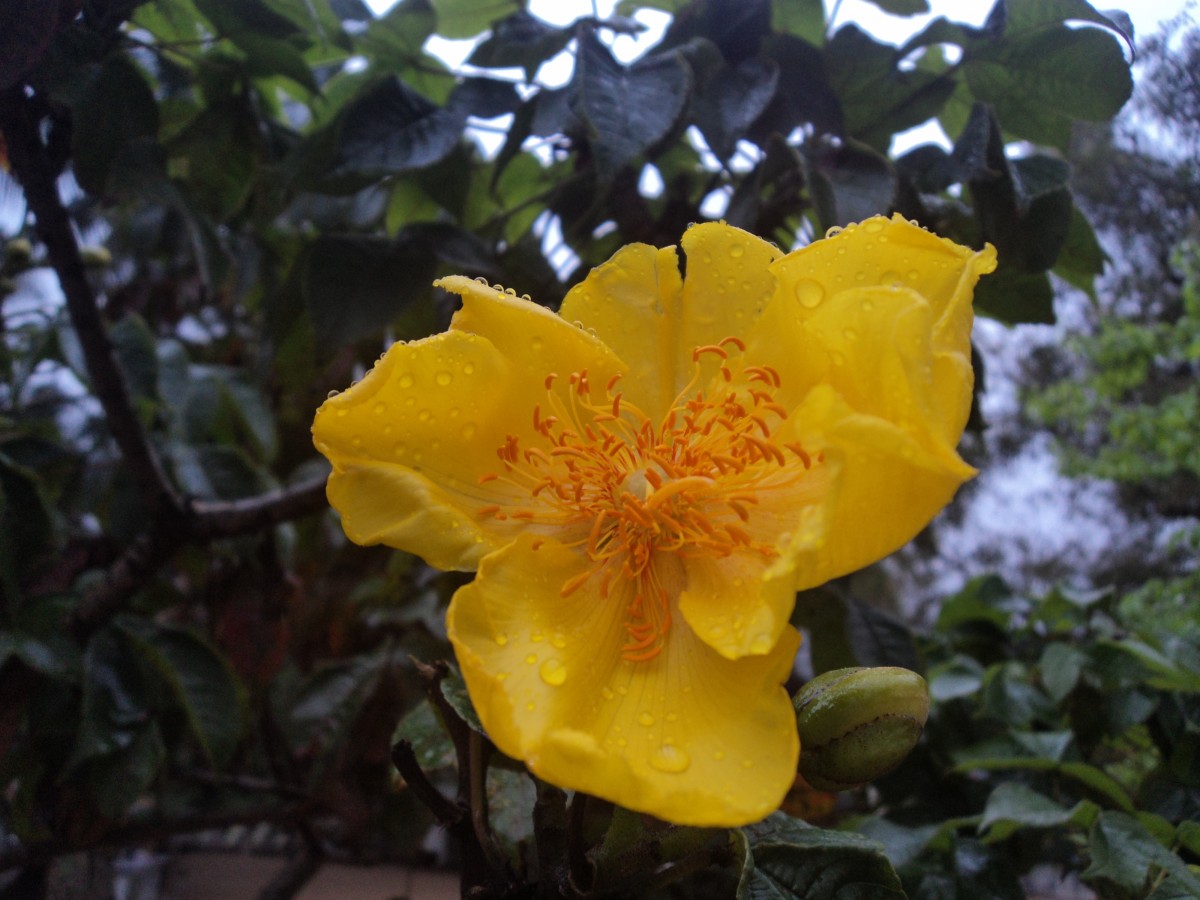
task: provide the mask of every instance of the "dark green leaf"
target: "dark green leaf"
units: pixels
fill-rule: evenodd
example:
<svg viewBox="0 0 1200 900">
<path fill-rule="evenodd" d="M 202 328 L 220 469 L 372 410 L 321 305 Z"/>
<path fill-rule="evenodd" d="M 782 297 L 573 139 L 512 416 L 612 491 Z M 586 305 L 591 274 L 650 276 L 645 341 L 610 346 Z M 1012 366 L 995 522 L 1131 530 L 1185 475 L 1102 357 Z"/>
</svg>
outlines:
<svg viewBox="0 0 1200 900">
<path fill-rule="evenodd" d="M 374 59 L 380 71 L 389 72 L 402 71 L 421 58 L 424 44 L 435 31 L 437 17 L 429 0 L 406 0 L 392 6 L 385 15 L 371 22 L 366 32 L 358 40 L 359 45 Z"/>
<path fill-rule="evenodd" d="M 824 56 L 815 46 L 791 34 L 774 34 L 763 43 L 762 57 L 774 61 L 779 69 L 778 85 L 773 101 L 755 124 L 753 139 L 762 146 L 766 145 L 772 135 L 789 135 L 794 128 L 809 124 L 819 133 L 841 133 L 843 129 L 843 111 L 837 94 L 829 82 L 824 65 Z"/>
<path fill-rule="evenodd" d="M 394 241 L 364 236 L 323 236 L 316 239 L 304 253 L 298 263 L 300 276 L 299 285 L 321 345 L 327 348 L 338 347 L 379 331 L 419 298 L 431 296 L 436 260 L 426 242 L 413 240 L 401 233 Z"/>
<path fill-rule="evenodd" d="M 825 10 L 821 0 L 790 0 L 790 2 L 777 2 L 772 4 L 772 30 L 777 33 L 793 35 L 813 45 L 823 44 L 825 29 Z"/>
<path fill-rule="evenodd" d="M 227 38 L 245 53 L 248 65 L 255 74 L 264 75 L 280 74 L 289 78 L 315 94 L 319 89 L 311 69 L 305 60 L 302 52 L 310 44 L 305 33 L 294 21 L 276 12 L 261 0 L 239 0 L 233 3 L 222 0 L 194 0 L 197 8 L 213 24 L 217 33 Z"/>
<path fill-rule="evenodd" d="M 1039 670 L 1041 681 L 1050 697 L 1057 703 L 1061 703 L 1077 684 L 1088 659 L 1084 652 L 1068 644 L 1056 642 L 1047 645 L 1043 652 L 1039 665 Z"/>
<path fill-rule="evenodd" d="M 128 314 L 112 326 L 109 332 L 118 358 L 127 378 L 129 387 L 136 401 L 150 402 L 157 399 L 158 364 L 154 336 L 143 319 L 135 314 Z"/>
<path fill-rule="evenodd" d="M 723 161 L 729 160 L 736 149 L 736 145 L 773 99 L 778 81 L 778 67 L 774 62 L 748 59 L 731 68 L 723 63 L 713 71 L 706 73 L 706 78 L 693 95 L 692 115 L 713 152 Z"/>
<path fill-rule="evenodd" d="M 830 82 L 839 95 L 845 115 L 845 128 L 848 133 L 881 152 L 887 152 L 892 135 L 920 124 L 937 115 L 955 88 L 955 79 L 920 69 L 903 68 L 899 65 L 901 58 L 893 46 L 877 42 L 854 25 L 847 25 L 837 31 L 825 50 L 825 63 Z"/>
<path fill-rule="evenodd" d="M 678 55 L 670 54 L 647 57 L 628 67 L 619 64 L 591 30 L 582 29 L 578 39 L 579 49 L 576 71 L 578 90 L 578 111 L 584 122 L 600 180 L 607 183 L 623 167 L 645 152 L 669 132 L 684 110 L 691 87 L 690 71 Z"/>
<path fill-rule="evenodd" d="M 912 670 L 923 669 L 918 653 L 913 634 L 903 619 L 852 596 L 847 598 L 845 626 L 849 643 L 853 650 L 858 665 L 868 667 L 895 666 Z"/>
<path fill-rule="evenodd" d="M 1089 842 L 1091 864 L 1082 875 L 1089 881 L 1107 882 L 1129 891 L 1141 892 L 1157 875 L 1160 869 L 1176 880 L 1178 886 L 1191 891 L 1193 896 L 1200 896 L 1200 878 L 1191 872 L 1180 858 L 1166 849 L 1132 816 L 1114 811 L 1107 811 L 1100 814 L 1091 831 Z"/>
<path fill-rule="evenodd" d="M 873 4 L 886 12 L 900 16 L 909 16 L 929 12 L 929 6 L 927 0 L 868 0 Z"/>
<path fill-rule="evenodd" d="M 93 635 L 87 644 L 83 660 L 84 681 L 80 723 L 70 759 L 66 765 L 68 771 L 92 758 L 115 753 L 131 746 L 141 727 L 151 719 L 152 687 L 128 650 L 123 633 L 114 628 L 106 628 Z"/>
<path fill-rule="evenodd" d="M 471 65 L 488 68 L 520 67 L 524 69 L 527 79 L 532 80 L 541 63 L 563 50 L 573 35 L 572 29 L 553 27 L 522 9 L 495 24 L 490 37 L 478 46 L 467 60 Z"/>
<path fill-rule="evenodd" d="M 978 827 L 986 842 L 1002 841 L 1018 830 L 1025 828 L 1064 828 L 1068 826 L 1087 826 L 1100 810 L 1094 804 L 1084 799 L 1068 809 L 1023 785 L 1015 782 L 1001 783 L 989 797 Z"/>
<path fill-rule="evenodd" d="M 175 701 L 185 714 L 188 724 L 210 764 L 221 768 L 228 762 L 236 748 L 243 727 L 243 711 L 236 680 L 227 662 L 205 641 L 191 631 L 150 623 L 140 618 L 126 617 L 117 622 L 170 691 Z"/>
<path fill-rule="evenodd" d="M 1104 270 L 1109 258 L 1099 243 L 1091 225 L 1079 209 L 1074 208 L 1066 239 L 1059 254 L 1052 272 L 1095 299 L 1094 281 Z"/>
<path fill-rule="evenodd" d="M 810 188 L 822 230 L 864 220 L 872 216 L 887 213 L 892 207 L 895 189 L 895 174 L 888 159 L 866 145 L 848 140 L 835 145 L 831 143 L 812 148 L 807 157 Z"/>
<path fill-rule="evenodd" d="M 1007 324 L 1031 323 L 1038 324 L 1053 324 L 1055 320 L 1053 301 L 1054 291 L 1046 274 L 1024 272 L 1007 266 L 1002 263 L 996 272 L 981 280 L 975 291 L 975 306 L 978 311 Z"/>
<path fill-rule="evenodd" d="M 432 773 L 441 770 L 453 769 L 457 762 L 453 743 L 429 701 L 424 700 L 402 717 L 393 735 L 393 742 L 404 740 L 411 744 L 418 763 L 425 772 Z"/>
<path fill-rule="evenodd" d="M 740 900 L 866 900 L 905 897 L 899 880 L 880 844 L 857 834 L 824 830 L 790 818 L 777 812 L 761 822 L 741 829 L 737 834 L 737 843 L 743 857 L 737 896 Z"/>
<path fill-rule="evenodd" d="M 984 669 L 975 659 L 960 655 L 946 662 L 933 666 L 928 673 L 929 694 L 934 701 L 941 702 L 972 695 L 980 689 L 983 683 Z"/>
<path fill-rule="evenodd" d="M 138 67 L 123 55 L 113 53 L 101 66 L 89 88 L 74 108 L 72 139 L 74 172 L 81 186 L 91 193 L 102 195 L 109 189 L 110 176 L 120 157 L 131 150 L 131 144 L 139 140 L 152 141 L 158 130 L 158 107 L 149 84 Z"/>
<path fill-rule="evenodd" d="M 466 688 L 465 682 L 457 670 L 451 669 L 443 679 L 440 688 L 443 696 L 463 721 L 473 730 L 481 734 L 486 734 Z"/>
<path fill-rule="evenodd" d="M 129 743 L 115 752 L 88 760 L 79 774 L 96 804 L 101 814 L 111 819 L 120 819 L 151 785 L 161 769 L 166 758 L 161 732 L 156 722 L 150 720 L 134 730 Z"/>
</svg>

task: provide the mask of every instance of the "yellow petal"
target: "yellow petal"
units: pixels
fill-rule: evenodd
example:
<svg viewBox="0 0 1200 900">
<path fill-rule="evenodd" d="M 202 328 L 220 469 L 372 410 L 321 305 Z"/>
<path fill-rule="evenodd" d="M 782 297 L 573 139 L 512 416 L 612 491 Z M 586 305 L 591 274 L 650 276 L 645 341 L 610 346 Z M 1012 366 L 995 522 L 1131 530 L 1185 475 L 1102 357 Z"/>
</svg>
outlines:
<svg viewBox="0 0 1200 900">
<path fill-rule="evenodd" d="M 546 376 L 554 372 L 565 380 L 572 372 L 588 369 L 593 381 L 602 386 L 614 374 L 627 372 L 626 365 L 601 339 L 539 305 L 463 276 L 449 276 L 434 282 L 437 286 L 462 296 L 464 305 L 454 316 L 450 329 L 484 336 L 507 359 L 517 372 L 525 376 L 526 389 L 535 394 L 542 391 Z"/>
<path fill-rule="evenodd" d="M 769 652 L 787 626 L 795 600 L 797 565 L 821 551 L 828 538 L 829 513 L 837 492 L 839 466 L 833 459 L 797 475 L 781 473 L 781 480 L 791 480 L 785 487 L 759 488 L 747 522 L 741 523 L 754 540 L 774 548 L 778 555 L 768 558 L 745 547 L 724 557 L 698 556 L 685 560 L 686 586 L 680 597 L 680 613 L 699 638 L 729 660 Z M 784 428 L 781 439 L 787 440 L 792 429 Z M 802 467 L 796 459 L 795 469 Z"/>
<path fill-rule="evenodd" d="M 495 451 L 513 426 L 506 411 L 514 381 L 511 363 L 483 338 L 452 331 L 419 342 L 395 344 L 359 383 L 327 400 L 318 411 L 313 426 L 314 443 L 333 465 L 328 487 L 329 502 L 340 512 L 347 535 L 359 544 L 382 543 L 416 553 L 438 568 L 473 569 L 480 556 L 510 539 L 494 521 L 476 515 L 481 507 L 508 502 L 500 484 L 479 484 L 479 478 L 497 467 Z"/>
<path fill-rule="evenodd" d="M 858 413 L 827 384 L 814 389 L 793 417 L 809 437 L 808 444 L 841 464 L 825 542 L 819 553 L 812 554 L 797 565 L 797 589 L 810 587 L 858 569 L 889 554 L 913 538 L 951 499 L 959 486 L 977 473 L 948 448 L 930 450 L 901 427 L 877 417 Z"/>
<path fill-rule="evenodd" d="M 977 252 L 932 234 L 896 214 L 890 219 L 877 216 L 846 228 L 783 257 L 773 267 L 782 291 L 796 300 L 795 314 L 803 318 L 836 293 L 855 287 L 900 286 L 915 289 L 931 306 L 936 349 L 967 351 L 971 324 L 970 302 L 977 279 L 995 268 L 995 250 L 990 246 Z"/>
<path fill-rule="evenodd" d="M 621 388 L 653 419 L 663 415 L 678 393 L 692 381 L 695 371 L 693 352 L 695 347 L 717 343 L 725 337 L 745 335 L 772 295 L 775 280 L 766 266 L 780 255 L 776 248 L 754 235 L 720 222 L 691 226 L 680 241 L 686 255 L 687 277 L 682 281 L 675 249 L 636 244 L 626 246 L 569 292 L 560 311 L 566 321 L 577 321 L 595 333 L 630 366 L 631 375 Z M 710 356 L 703 365 L 715 372 L 716 364 Z M 713 371 L 702 374 L 702 385 L 712 377 Z"/>
<path fill-rule="evenodd" d="M 679 326 L 682 283 L 674 247 L 659 249 L 645 244 L 632 244 L 624 247 L 605 263 L 591 270 L 587 277 L 567 294 L 559 311 L 564 321 L 577 323 L 596 334 L 607 346 L 611 347 L 629 368 L 629 374 L 621 385 L 629 400 L 653 419 L 661 417 L 674 399 L 679 379 L 690 377 L 691 368 L 681 371 L 676 342 Z"/>
<path fill-rule="evenodd" d="M 623 657 L 626 597 L 617 590 L 603 598 L 591 581 L 565 599 L 560 588 L 588 563 L 576 551 L 550 541 L 537 548 L 526 536 L 483 560 L 476 582 L 457 591 L 448 614 L 448 630 L 472 698 L 491 739 L 508 755 L 524 760 L 536 775 L 562 787 L 584 791 L 682 825 L 735 826 L 760 819 L 776 808 L 794 779 L 799 744 L 791 704 L 781 684 L 789 672 L 799 637 L 787 628 L 770 654 L 729 661 L 705 645 L 676 615 L 661 653 L 649 661 L 631 662 Z M 659 575 L 665 584 L 683 581 L 678 563 L 669 557 Z"/>
</svg>

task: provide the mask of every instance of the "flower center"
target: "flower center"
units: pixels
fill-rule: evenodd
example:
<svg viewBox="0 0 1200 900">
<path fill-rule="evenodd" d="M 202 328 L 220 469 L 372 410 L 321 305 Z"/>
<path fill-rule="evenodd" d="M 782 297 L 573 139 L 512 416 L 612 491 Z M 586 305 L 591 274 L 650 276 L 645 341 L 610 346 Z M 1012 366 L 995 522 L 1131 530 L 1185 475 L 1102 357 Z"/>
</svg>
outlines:
<svg viewBox="0 0 1200 900">
<path fill-rule="evenodd" d="M 522 521 L 586 553 L 590 565 L 560 589 L 565 598 L 596 577 L 600 596 L 608 598 L 618 583 L 628 591 L 626 660 L 648 660 L 660 653 L 671 622 L 672 596 L 662 583 L 662 565 L 667 557 L 720 559 L 741 552 L 769 560 L 777 556 L 773 530 L 756 521 L 755 510 L 767 493 L 794 485 L 821 456 L 811 457 L 798 442 L 781 442 L 776 433 L 788 414 L 774 399 L 782 381 L 774 368 L 744 365 L 741 355 L 746 348 L 738 338 L 726 338 L 718 344 L 695 348 L 693 381 L 677 396 L 667 414 L 657 423 L 623 397 L 616 375 L 600 392 L 584 371 L 571 373 L 564 386 L 553 372 L 545 380 L 547 401 L 532 410 L 538 446 L 522 447 L 519 437 L 511 434 L 497 452 L 505 472 L 485 475 L 482 481 L 501 479 L 523 490 L 533 502 L 526 508 L 486 507 L 479 514 Z M 720 359 L 718 390 L 696 390 L 703 355 L 712 354 Z"/>
</svg>

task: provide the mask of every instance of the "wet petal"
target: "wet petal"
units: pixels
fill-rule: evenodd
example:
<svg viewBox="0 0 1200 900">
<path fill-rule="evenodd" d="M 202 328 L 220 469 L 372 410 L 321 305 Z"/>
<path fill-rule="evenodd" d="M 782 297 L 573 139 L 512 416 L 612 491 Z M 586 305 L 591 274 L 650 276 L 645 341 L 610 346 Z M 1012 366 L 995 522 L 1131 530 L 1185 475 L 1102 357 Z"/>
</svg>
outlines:
<svg viewBox="0 0 1200 900">
<path fill-rule="evenodd" d="M 448 615 L 448 629 L 472 697 L 490 737 L 503 751 L 526 762 L 537 775 L 557 785 L 587 792 L 679 824 L 731 826 L 758 820 L 776 808 L 794 779 L 798 748 L 793 710 L 782 686 L 800 638 L 787 629 L 770 654 L 729 661 L 701 642 L 677 616 L 660 655 L 643 662 L 623 659 L 625 597 L 617 590 L 602 598 L 592 580 L 564 599 L 560 587 L 581 571 L 587 560 L 575 551 L 550 541 L 536 549 L 528 536 L 512 545 L 484 559 L 476 581 L 457 592 Z M 661 573 L 665 582 L 682 582 L 682 571 Z"/>
<path fill-rule="evenodd" d="M 913 538 L 951 499 L 959 486 L 977 473 L 946 445 L 925 446 L 910 433 L 881 418 L 857 412 L 827 384 L 815 389 L 793 416 L 808 435 L 810 446 L 841 462 L 837 495 L 833 500 L 826 541 L 820 552 L 805 558 L 798 566 L 797 590 L 814 586 L 862 567 L 889 554 Z"/>
</svg>

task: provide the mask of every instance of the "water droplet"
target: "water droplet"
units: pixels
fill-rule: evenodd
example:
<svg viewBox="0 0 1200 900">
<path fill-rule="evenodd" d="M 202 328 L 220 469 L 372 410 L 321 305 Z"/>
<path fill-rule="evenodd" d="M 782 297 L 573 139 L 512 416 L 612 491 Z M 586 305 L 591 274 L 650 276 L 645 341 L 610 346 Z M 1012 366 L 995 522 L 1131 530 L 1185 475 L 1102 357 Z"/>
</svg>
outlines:
<svg viewBox="0 0 1200 900">
<path fill-rule="evenodd" d="M 652 726 L 655 722 L 654 718 L 649 712 L 644 712 L 638 715 L 637 721 L 641 725 L 647 727 Z"/>
<path fill-rule="evenodd" d="M 724 751 L 719 750 L 714 752 L 713 759 L 717 761 L 720 761 L 724 760 L 726 755 Z"/>
<path fill-rule="evenodd" d="M 852 328 L 846 328 L 843 330 L 843 334 L 846 339 L 852 341 L 856 340 L 858 335 L 856 331 Z"/>
<path fill-rule="evenodd" d="M 742 760 L 741 764 L 743 768 L 748 769 L 753 768 L 755 764 L 753 760 L 748 758 Z"/>
<path fill-rule="evenodd" d="M 381 401 L 374 404 L 373 409 L 373 413 L 376 415 L 382 415 L 386 410 L 386 404 Z"/>
<path fill-rule="evenodd" d="M 763 633 L 754 636 L 751 641 L 750 650 L 751 654 L 761 655 L 769 652 L 772 646 L 771 637 L 767 634 Z"/>
<path fill-rule="evenodd" d="M 538 658 L 536 654 L 530 652 L 525 658 L 525 662 L 531 665 L 536 663 Z"/>
<path fill-rule="evenodd" d="M 729 249 L 730 255 L 734 258 L 739 258 L 744 255 L 745 249 L 741 244 L 734 244 Z"/>
<path fill-rule="evenodd" d="M 398 382 L 400 387 L 405 389 L 410 388 L 414 385 L 415 380 L 411 373 L 405 373 L 399 378 Z"/>
<path fill-rule="evenodd" d="M 883 273 L 880 277 L 880 284 L 891 287 L 901 286 L 903 283 L 903 277 L 897 272 L 890 270 Z"/>
<path fill-rule="evenodd" d="M 338 418 L 347 416 L 347 410 L 343 408 L 340 408 L 335 411 Z"/>
<path fill-rule="evenodd" d="M 870 312 L 874 307 L 873 301 L 865 298 L 862 302 L 861 307 L 864 312 Z"/>
<path fill-rule="evenodd" d="M 882 231 L 884 227 L 882 223 L 876 220 L 872 220 L 864 224 L 864 230 L 869 233 L 878 233 Z"/>
<path fill-rule="evenodd" d="M 362 449 L 364 442 L 362 437 L 355 435 L 351 440 L 352 446 L 356 449 Z"/>
<path fill-rule="evenodd" d="M 429 422 L 432 418 L 432 414 L 430 410 L 426 408 L 421 410 L 418 415 L 418 420 L 422 422 Z"/>
<path fill-rule="evenodd" d="M 623 748 L 627 746 L 628 742 L 624 737 L 618 737 L 615 742 L 618 746 Z"/>
<path fill-rule="evenodd" d="M 920 272 L 915 269 L 907 271 L 906 275 L 907 279 L 914 282 L 918 281 L 920 278 Z"/>
<path fill-rule="evenodd" d="M 551 639 L 551 644 L 558 649 L 564 649 L 567 644 L 565 637 L 561 634 L 555 634 Z"/>
<path fill-rule="evenodd" d="M 666 716 L 666 720 L 669 724 L 678 720 L 678 714 L 674 713 L 671 713 Z"/>
<path fill-rule="evenodd" d="M 844 365 L 846 360 L 844 354 L 837 350 L 831 352 L 832 364 L 839 366 Z"/>
<path fill-rule="evenodd" d="M 394 454 L 398 457 L 402 457 L 407 451 L 407 445 L 403 442 L 398 442 L 394 444 L 393 449 Z"/>
<path fill-rule="evenodd" d="M 414 406 L 416 402 L 416 398 L 413 396 L 408 396 L 405 401 L 405 406 L 410 407 Z"/>
<path fill-rule="evenodd" d="M 602 688 L 602 695 L 606 700 L 610 700 L 614 699 L 615 695 L 613 691 L 606 686 Z"/>
<path fill-rule="evenodd" d="M 543 348 L 544 344 L 543 340 L 539 337 L 534 337 L 531 341 L 531 346 L 534 351 L 539 351 Z"/>
<path fill-rule="evenodd" d="M 475 371 L 475 367 L 473 363 L 469 362 L 464 365 L 463 369 L 463 373 L 468 376 L 473 375 Z"/>
<path fill-rule="evenodd" d="M 467 422 L 462 428 L 460 432 L 462 437 L 467 440 L 473 438 L 476 433 L 476 425 Z"/>
<path fill-rule="evenodd" d="M 444 370 L 436 372 L 435 379 L 436 383 L 440 386 L 448 386 L 452 381 L 452 376 L 450 372 Z"/>
<path fill-rule="evenodd" d="M 690 765 L 690 757 L 686 751 L 672 745 L 663 745 L 650 755 L 649 764 L 658 771 L 671 774 L 684 772 Z"/>
<path fill-rule="evenodd" d="M 532 642 L 539 643 L 544 641 L 545 637 L 543 633 L 539 630 L 535 630 L 531 632 L 530 638 Z"/>
<path fill-rule="evenodd" d="M 802 306 L 811 309 L 817 307 L 824 298 L 825 291 L 822 285 L 812 279 L 802 279 L 796 282 L 794 289 L 795 295 Z"/>
<path fill-rule="evenodd" d="M 558 659 L 550 658 L 543 663 L 539 670 L 539 674 L 541 678 L 547 685 L 554 686 L 561 686 L 567 680 L 567 669 Z"/>
<path fill-rule="evenodd" d="M 536 710 L 536 705 L 533 701 L 529 701 L 526 705 L 527 711 L 532 712 Z"/>
<path fill-rule="evenodd" d="M 335 397 L 339 394 L 339 390 L 332 390 L 327 393 L 327 399 L 331 399 Z"/>
<path fill-rule="evenodd" d="M 503 631 L 495 633 L 495 643 L 500 646 L 505 646 L 509 641 L 508 635 Z"/>
<path fill-rule="evenodd" d="M 498 682 L 502 682 L 508 678 L 509 673 L 501 671 L 502 672 L 497 672 L 495 677 Z"/>
</svg>

